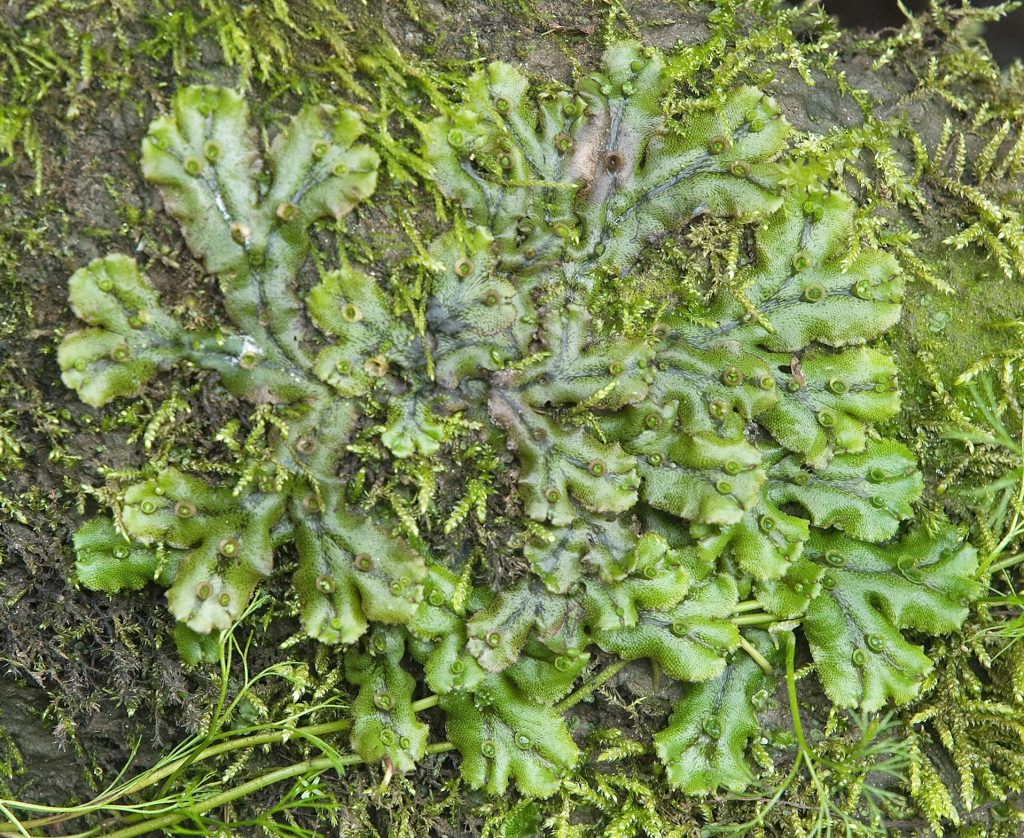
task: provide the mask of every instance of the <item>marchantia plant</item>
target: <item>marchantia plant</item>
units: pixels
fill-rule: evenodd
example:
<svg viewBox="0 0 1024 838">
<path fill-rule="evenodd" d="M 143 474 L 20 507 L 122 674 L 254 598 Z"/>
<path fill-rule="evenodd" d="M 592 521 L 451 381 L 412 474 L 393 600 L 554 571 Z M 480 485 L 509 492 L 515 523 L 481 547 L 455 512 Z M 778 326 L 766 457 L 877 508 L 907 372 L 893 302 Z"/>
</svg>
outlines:
<svg viewBox="0 0 1024 838">
<path fill-rule="evenodd" d="M 454 207 L 454 223 L 423 254 L 433 271 L 424 306 L 400 306 L 381 279 L 348 263 L 304 291 L 297 280 L 311 250 L 310 225 L 373 199 L 379 163 L 355 110 L 324 105 L 300 111 L 260 157 L 242 97 L 212 86 L 183 88 L 143 141 L 141 167 L 219 288 L 228 321 L 214 329 L 189 329 L 169 315 L 132 259 L 112 254 L 78 270 L 70 280 L 70 305 L 88 327 L 65 338 L 58 355 L 65 382 L 93 407 L 134 394 L 155 376 L 185 363 L 216 373 L 230 395 L 259 407 L 274 433 L 272 463 L 234 486 L 168 467 L 126 488 L 111 514 L 86 523 L 76 535 L 79 579 L 91 589 L 116 593 L 155 581 L 165 587 L 184 656 L 194 662 L 237 619 L 287 543 L 298 557 L 293 581 L 303 628 L 312 638 L 346 646 L 345 677 L 356 688 L 351 745 L 362 758 L 410 771 L 427 751 L 427 726 L 415 713 L 411 660 L 421 667 L 471 785 L 501 795 L 511 780 L 528 797 L 552 794 L 579 756 L 560 706 L 599 650 L 623 661 L 646 659 L 684 688 L 667 725 L 653 742 L 673 785 L 692 795 L 744 789 L 754 776 L 745 755 L 774 696 L 785 632 L 804 633 L 827 697 L 837 706 L 872 710 L 913 699 L 932 666 L 911 632 L 941 634 L 957 629 L 980 590 L 975 552 L 950 525 L 908 525 L 923 484 L 910 451 L 877 429 L 900 409 L 896 366 L 876 340 L 900 318 L 903 278 L 894 257 L 854 242 L 854 201 L 822 185 L 811 165 L 786 155 L 791 130 L 771 99 L 753 87 L 736 87 L 713 109 L 663 113 L 675 75 L 659 52 L 621 41 L 575 90 L 532 86 L 520 70 L 496 62 L 470 78 L 462 103 L 417 126 L 436 185 Z M 487 508 L 468 491 L 451 523 L 466 530 L 464 551 L 436 551 L 381 503 L 361 502 L 358 434 L 375 433 L 396 462 L 454 449 L 444 466 L 519 487 L 521 544 L 477 546 L 466 518 Z M 645 336 L 620 335 L 596 303 L 598 289 L 630 282 L 631 270 L 668 235 L 702 216 L 739 220 L 751 232 L 755 257 L 700 313 L 672 298 Z"/>
</svg>

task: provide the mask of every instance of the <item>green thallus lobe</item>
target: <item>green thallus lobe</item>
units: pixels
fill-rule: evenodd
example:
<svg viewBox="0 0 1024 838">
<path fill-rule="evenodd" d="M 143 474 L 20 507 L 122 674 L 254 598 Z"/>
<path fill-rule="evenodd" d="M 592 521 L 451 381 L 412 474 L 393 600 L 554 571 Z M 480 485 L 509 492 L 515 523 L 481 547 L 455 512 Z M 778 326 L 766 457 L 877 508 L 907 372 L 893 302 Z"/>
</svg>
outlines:
<svg viewBox="0 0 1024 838">
<path fill-rule="evenodd" d="M 289 478 L 232 489 L 168 467 L 125 490 L 119 520 L 90 520 L 76 535 L 79 579 L 90 588 L 114 592 L 156 581 L 165 587 L 184 653 L 197 659 L 243 610 L 285 541 L 298 551 L 294 582 L 304 629 L 322 642 L 348 644 L 344 675 L 359 691 L 353 707 L 352 744 L 359 756 L 409 771 L 426 752 L 427 728 L 415 715 L 408 658 L 420 662 L 470 784 L 500 795 L 512 779 L 526 795 L 550 795 L 579 757 L 559 706 L 589 663 L 594 645 L 624 661 L 648 659 L 687 687 L 655 746 L 673 784 L 694 794 L 743 789 L 752 776 L 744 755 L 779 657 L 767 625 L 800 619 L 826 693 L 838 705 L 873 709 L 914 697 L 931 664 L 901 630 L 941 633 L 957 628 L 977 591 L 974 553 L 949 526 L 899 533 L 923 487 L 910 451 L 874 429 L 900 409 L 895 364 L 871 342 L 898 322 L 904 281 L 893 257 L 864 247 L 848 260 L 854 203 L 784 159 L 790 130 L 773 101 L 756 88 L 738 87 L 715 109 L 663 114 L 670 78 L 660 53 L 620 42 L 576 89 L 536 91 L 518 69 L 495 63 L 469 78 L 462 101 L 421 126 L 424 157 L 461 220 L 427 248 L 435 270 L 421 318 L 401 317 L 381 284 L 352 265 L 325 274 L 304 294 L 296 278 L 311 249 L 309 226 L 325 216 L 340 219 L 375 192 L 378 162 L 355 110 L 318 105 L 296 114 L 260 158 L 242 98 L 221 88 L 191 87 L 176 94 L 171 113 L 154 121 L 143 144 L 142 168 L 219 288 L 230 323 L 208 333 L 188 330 L 167 313 L 132 259 L 109 255 L 77 271 L 69 283 L 72 308 L 89 326 L 66 337 L 58 352 L 64 380 L 94 407 L 137 392 L 146 381 L 184 361 L 218 374 L 221 385 L 239 400 L 272 407 L 287 425 L 272 455 Z M 389 517 L 353 506 L 340 473 L 370 396 L 387 409 L 379 441 L 397 461 L 434 457 L 456 444 L 441 417 L 456 411 L 488 432 L 496 458 L 512 451 L 530 534 L 521 552 L 532 572 L 504 588 L 466 587 L 464 566 L 396 533 Z M 719 293 L 699 324 L 671 308 L 646 338 L 608 334 L 592 305 L 600 277 L 629 278 L 650 243 L 707 214 L 753 227 L 754 257 L 737 278 L 742 294 Z"/>
</svg>

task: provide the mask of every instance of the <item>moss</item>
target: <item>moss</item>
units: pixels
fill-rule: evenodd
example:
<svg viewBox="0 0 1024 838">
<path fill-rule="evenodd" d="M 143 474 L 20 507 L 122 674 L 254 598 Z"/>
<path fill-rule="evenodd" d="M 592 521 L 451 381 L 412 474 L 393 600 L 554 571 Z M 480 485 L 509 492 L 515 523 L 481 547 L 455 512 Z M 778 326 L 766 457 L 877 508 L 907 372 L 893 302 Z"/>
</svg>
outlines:
<svg viewBox="0 0 1024 838">
<path fill-rule="evenodd" d="M 642 27 L 649 38 L 681 37 L 680 47 L 669 51 L 676 98 L 663 103 L 667 110 L 723 105 L 736 85 L 773 86 L 783 113 L 803 132 L 817 119 L 814 132 L 793 137 L 798 185 L 816 181 L 855 198 L 852 249 L 845 267 L 880 250 L 898 260 L 908 281 L 902 324 L 885 336 L 900 376 L 904 412 L 876 427 L 912 446 L 924 470 L 927 522 L 932 526 L 944 512 L 973 527 L 972 538 L 985 555 L 1002 534 L 985 533 L 970 504 L 949 487 L 968 489 L 975 476 L 963 470 L 952 484 L 948 463 L 961 460 L 960 440 L 941 438 L 950 425 L 978 419 L 970 394 L 953 382 L 983 357 L 1005 351 L 1005 338 L 981 327 L 992 320 L 1012 320 L 1020 314 L 1006 311 L 1007 288 L 1018 279 L 1014 253 L 1015 193 L 1002 185 L 1012 177 L 1019 104 L 1012 93 L 1015 76 L 1000 77 L 972 41 L 972 29 L 988 12 L 931 12 L 891 38 L 860 44 L 835 30 L 827 19 L 798 10 L 781 13 L 767 5 L 718 3 L 709 18 L 697 14 L 676 25 L 653 25 L 645 9 L 615 9 L 599 34 L 610 42 Z M 226 56 L 241 82 L 252 85 L 258 123 L 273 124 L 281 110 L 296 110 L 295 100 L 324 101 L 333 82 L 354 101 L 366 104 L 367 139 L 382 158 L 385 177 L 371 208 L 315 231 L 317 273 L 348 277 L 332 293 L 345 293 L 362 273 L 385 270 L 383 318 L 400 319 L 414 336 L 447 322 L 446 297 L 468 277 L 439 276 L 436 263 L 448 260 L 447 244 L 425 244 L 454 220 L 456 245 L 472 241 L 471 225 L 432 188 L 412 126 L 430 106 L 448 114 L 467 73 L 464 65 L 444 59 L 427 65 L 385 46 L 371 47 L 365 32 L 379 24 L 355 11 L 343 43 L 317 29 L 316 8 L 302 4 L 254 6 L 245 17 L 211 5 L 172 7 L 149 19 L 126 10 L 103 12 L 92 42 L 78 37 L 79 23 L 93 13 L 44 4 L 23 26 L 39 33 L 34 42 L 56 69 L 47 71 L 42 104 L 18 117 L 22 140 L 35 135 L 45 140 L 29 159 L 29 170 L 17 159 L 7 171 L 49 189 L 44 160 L 56 142 L 51 115 L 74 103 L 73 117 L 88 124 L 101 105 L 125 94 L 115 81 L 115 69 L 136 68 L 147 78 L 201 80 L 205 48 Z M 350 500 L 371 509 L 415 549 L 467 550 L 460 529 L 471 523 L 479 541 L 466 558 L 465 573 L 434 581 L 472 611 L 484 603 L 468 598 L 467 581 L 473 574 L 503 586 L 535 568 L 546 586 L 563 587 L 576 571 L 547 556 L 543 531 L 531 523 L 514 543 L 522 513 L 489 417 L 462 418 L 436 415 L 416 394 L 402 399 L 373 392 L 354 396 L 363 415 L 350 442 L 352 461 L 342 472 Z M 108 412 L 93 433 L 37 400 L 16 399 L 16 413 L 7 417 L 9 472 L 25 463 L 36 470 L 39 452 L 53 451 L 53 472 L 73 475 L 59 502 L 70 508 L 63 521 L 74 522 L 75 484 L 98 482 L 71 459 L 98 442 L 116 451 L 110 433 L 135 434 L 142 445 L 132 457 L 118 450 L 100 488 L 89 490 L 104 506 L 120 507 L 124 486 L 156 479 L 156 472 L 172 467 L 241 488 L 241 495 L 290 479 L 291 462 L 281 463 L 274 434 L 296 419 L 266 406 L 253 413 L 222 394 L 211 375 L 189 373 L 168 401 L 161 380 L 148 390 L 153 406 Z M 587 303 L 597 315 L 597 334 L 626 333 L 634 342 L 642 338 L 647 319 L 665 316 L 661 298 L 672 293 L 698 328 L 715 299 L 728 299 L 757 321 L 758 303 L 748 284 L 756 272 L 756 245 L 767 235 L 759 224 L 725 218 L 690 223 L 664 252 L 638 262 L 636 290 L 617 295 L 615 271 L 597 272 Z M 630 834 L 629 829 L 668 830 L 705 818 L 740 822 L 755 815 L 763 827 L 780 830 L 787 819 L 771 808 L 759 815 L 742 801 L 712 811 L 695 804 L 658 821 L 658 808 L 671 797 L 646 775 L 650 763 L 630 749 L 642 748 L 661 721 L 643 721 L 625 746 L 631 766 L 597 792 L 586 761 L 553 801 L 542 808 L 513 807 L 507 817 L 491 802 L 490 829 L 562 816 L 558 829 L 569 830 L 574 812 L 590 811 L 608 834 Z M 201 271 L 178 251 L 172 229 L 152 229 L 129 197 L 94 225 L 105 241 L 149 230 L 147 245 L 169 313 L 183 323 L 186 333 L 208 333 L 217 317 L 217 300 L 200 285 Z M 12 257 L 11 323 L 21 331 L 29 317 L 28 266 L 46 264 L 52 274 L 70 271 L 96 254 L 86 245 L 78 257 L 58 266 L 53 255 Z M 971 802 L 954 794 L 945 810 L 918 754 L 909 785 L 932 822 Z M 574 393 L 566 419 L 585 436 L 618 432 L 596 424 L 609 396 Z M 829 445 L 855 438 L 864 421 L 844 415 L 843 428 L 804 440 L 788 439 L 809 460 L 829 458 Z M 54 500 L 17 485 L 9 506 L 34 524 L 55 509 Z M 464 369 L 493 363 L 484 355 L 456 361 L 428 352 L 422 368 L 455 381 L 468 377 Z M 497 37 L 480 34 L 488 50 L 508 48 L 515 32 L 546 25 L 542 12 L 528 10 Z M 786 799 L 813 808 L 822 806 L 821 790 L 801 776 L 785 789 Z M 528 644 L 524 655 L 540 668 L 521 675 L 540 690 L 542 663 L 556 668 L 558 656 Z M 553 37 L 571 50 L 582 45 L 581 67 L 592 67 L 584 32 L 558 27 Z M 569 398 L 564 391 L 532 381 L 540 372 L 527 366 L 509 370 L 510 381 L 530 381 L 555 401 Z M 793 573 L 763 598 L 781 603 L 794 597 L 793 586 L 818 583 Z M 413 44 L 423 31 L 444 31 L 425 9 L 411 8 Z M 832 798 L 830 817 L 841 819 L 836 777 L 819 762 L 818 769 Z M 964 666 L 925 644 L 929 657 L 937 661 L 936 680 Z M 883 817 L 915 823 L 912 804 L 888 802 Z M 393 813 L 393 825 L 413 822 L 406 806 L 393 796 L 379 806 Z M 781 736 L 768 757 L 784 770 L 794 752 Z M 126 167 L 117 178 L 115 193 L 131 197 L 138 188 Z M 178 264 L 188 272 L 187 286 L 179 291 L 165 281 Z M 476 662 L 486 659 L 488 633 L 478 621 Z M 848 810 L 871 821 L 871 793 Z M 917 115 L 927 111 L 949 114 L 951 130 L 945 137 L 940 120 Z M 507 558 L 501 567 L 487 567 L 482 557 L 500 549 Z M 799 681 L 805 706 L 815 702 L 811 679 Z M 378 347 L 369 357 L 383 356 L 392 371 L 404 362 Z M 464 729 L 499 723 L 486 715 L 462 722 Z M 578 481 L 559 489 L 561 497 L 588 490 Z M 440 672 L 436 650 L 420 649 L 419 654 Z M 962 130 L 964 155 L 980 161 L 971 166 L 957 164 Z M 583 461 L 615 466 L 612 457 L 588 454 Z M 43 302 L 43 324 L 56 322 L 51 303 Z M 356 73 L 347 59 L 355 43 L 361 58 Z M 63 11 L 78 14 L 61 29 L 54 22 Z M 801 361 L 798 370 L 814 379 L 815 363 Z M 312 272 L 298 278 L 303 289 L 319 282 Z M 674 725 L 681 738 L 687 717 L 681 710 Z M 931 45 L 935 63 L 921 58 L 923 43 Z M 1005 378 L 1002 356 L 988 366 Z M 625 690 L 631 668 L 612 682 Z M 556 380 L 563 370 L 549 362 L 545 368 Z M 814 746 L 818 758 L 829 759 L 823 742 Z M 77 230 L 81 222 L 72 214 L 63 224 Z M 348 383 L 359 392 L 366 387 L 366 377 Z M 488 620 L 501 615 L 500 604 L 491 604 Z M 11 370 L 26 368 L 23 349 Z M 848 60 L 848 50 L 858 50 L 869 58 Z M 1001 669 L 990 676 L 994 685 L 1008 676 Z M 621 801 L 618 815 L 601 799 Z M 878 62 L 870 79 L 866 72 L 868 59 Z M 930 681 L 917 709 L 928 705 Z M 934 763 L 941 784 L 944 770 L 940 758 Z M 176 421 L 192 410 L 190 427 Z M 288 619 L 287 600 L 277 619 Z M 118 339 L 132 350 L 134 337 Z M 973 232 L 951 240 L 959 228 Z M 971 311 L 960 303 L 970 293 Z M 450 713 L 473 714 L 452 705 Z M 146 458 L 155 464 L 137 472 Z M 559 503 L 543 497 L 545 509 Z M 930 804 L 919 789 L 929 788 Z M 46 335 L 34 345 L 50 345 Z M 608 661 L 593 649 L 594 660 Z"/>
</svg>

